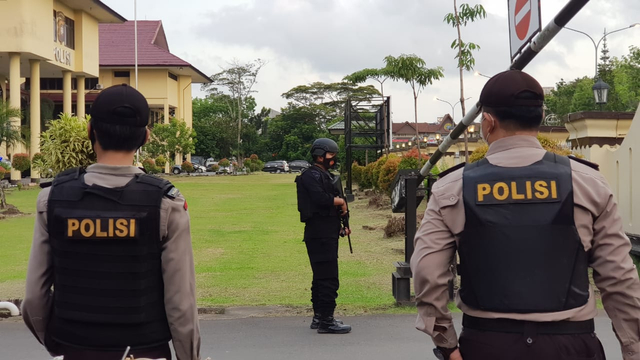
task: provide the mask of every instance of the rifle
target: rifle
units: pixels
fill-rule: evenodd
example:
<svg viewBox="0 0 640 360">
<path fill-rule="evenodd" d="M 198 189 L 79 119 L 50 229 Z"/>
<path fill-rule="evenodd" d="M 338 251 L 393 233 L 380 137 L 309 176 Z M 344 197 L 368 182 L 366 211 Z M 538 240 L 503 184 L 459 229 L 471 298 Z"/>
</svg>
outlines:
<svg viewBox="0 0 640 360">
<path fill-rule="evenodd" d="M 350 229 L 349 222 L 349 216 L 348 203 L 344 195 L 341 180 L 340 175 L 331 174 L 332 176 L 332 184 L 334 188 L 336 196 L 342 198 L 347 206 L 347 214 L 341 214 L 341 221 L 343 226 L 340 232 L 340 237 L 344 237 L 346 233 L 345 228 Z M 350 251 L 350 253 L 353 253 L 352 245 L 349 233 L 347 234 Z"/>
</svg>

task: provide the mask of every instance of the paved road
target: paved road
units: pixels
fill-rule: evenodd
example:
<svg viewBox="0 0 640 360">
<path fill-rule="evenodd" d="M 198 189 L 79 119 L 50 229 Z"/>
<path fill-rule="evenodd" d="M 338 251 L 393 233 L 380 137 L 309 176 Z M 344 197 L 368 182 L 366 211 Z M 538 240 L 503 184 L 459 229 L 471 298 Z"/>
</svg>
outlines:
<svg viewBox="0 0 640 360">
<path fill-rule="evenodd" d="M 435 360 L 431 350 L 433 346 L 430 339 L 413 328 L 414 315 L 375 315 L 344 318 L 345 322 L 353 325 L 354 329 L 349 335 L 320 335 L 309 329 L 309 318 L 297 317 L 222 319 L 201 321 L 202 335 L 203 339 L 202 352 L 203 359 L 210 357 L 214 360 L 240 360 L 253 359 L 268 360 L 299 359 L 314 360 L 327 359 L 327 352 L 334 352 L 347 359 L 386 360 L 395 358 L 408 359 L 426 359 Z M 0 360 L 49 360 L 49 356 L 32 337 L 28 330 L 20 322 L 2 321 L 0 325 Z M 599 316 L 596 320 L 596 328 L 610 360 L 621 360 L 619 346 L 606 316 Z M 457 328 L 460 329 L 461 314 L 455 314 Z"/>
</svg>

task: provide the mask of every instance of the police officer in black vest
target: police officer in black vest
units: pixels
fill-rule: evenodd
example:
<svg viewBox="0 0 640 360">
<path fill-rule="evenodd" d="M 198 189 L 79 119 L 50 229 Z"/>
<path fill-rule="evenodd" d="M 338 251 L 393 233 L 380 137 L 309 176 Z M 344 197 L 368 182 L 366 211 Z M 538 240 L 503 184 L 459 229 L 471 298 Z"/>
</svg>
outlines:
<svg viewBox="0 0 640 360">
<path fill-rule="evenodd" d="M 351 331 L 351 327 L 334 318 L 335 300 L 338 295 L 339 282 L 338 271 L 338 240 L 341 229 L 341 214 L 347 215 L 347 206 L 345 200 L 339 197 L 332 184 L 332 174 L 328 171 L 336 165 L 336 156 L 339 150 L 338 146 L 332 139 L 321 138 L 314 141 L 311 150 L 314 164 L 296 178 L 298 202 L 298 209 L 300 213 L 300 220 L 305 223 L 304 238 L 313 274 L 311 291 L 314 314 L 310 327 L 321 333 L 345 334 Z M 345 228 L 346 235 L 350 233 L 350 229 Z"/>
<path fill-rule="evenodd" d="M 625 360 L 640 359 L 640 281 L 629 254 L 631 244 L 625 233 L 613 193 L 596 165 L 580 159 L 547 153 L 536 139 L 543 116 L 544 91 L 535 79 L 522 71 L 510 70 L 492 77 L 482 90 L 480 101 L 483 106 L 480 133 L 489 144 L 485 159 L 474 163 L 455 167 L 444 173 L 434 185 L 424 218 L 415 238 L 415 251 L 411 260 L 418 312 L 416 327 L 431 336 L 440 354 L 446 359 L 533 359 L 605 359 L 604 351 L 594 331 L 594 317 L 597 313 L 595 296 L 589 282 L 588 267 L 593 268 L 593 277 L 620 343 Z M 459 254 L 461 283 L 456 305 L 463 311 L 463 330 L 458 340 L 447 305 L 447 282 L 453 277 L 448 267 L 457 250 Z"/>
<path fill-rule="evenodd" d="M 199 360 L 200 339 L 195 298 L 195 275 L 186 201 L 169 181 L 145 174 L 133 165 L 135 151 L 148 140 L 149 107 L 143 95 L 125 84 L 105 89 L 96 99 L 91 110 L 92 118 L 88 126 L 88 134 L 97 157 L 97 163 L 88 167 L 72 169 L 59 174 L 51 184 L 44 184 L 38 199 L 35 231 L 27 276 L 26 293 L 22 308 L 25 323 L 52 355 L 64 355 L 65 360 L 84 359 L 103 360 L 122 359 L 126 349 L 136 358 L 172 358 L 168 341 L 172 340 L 178 360 Z"/>
</svg>

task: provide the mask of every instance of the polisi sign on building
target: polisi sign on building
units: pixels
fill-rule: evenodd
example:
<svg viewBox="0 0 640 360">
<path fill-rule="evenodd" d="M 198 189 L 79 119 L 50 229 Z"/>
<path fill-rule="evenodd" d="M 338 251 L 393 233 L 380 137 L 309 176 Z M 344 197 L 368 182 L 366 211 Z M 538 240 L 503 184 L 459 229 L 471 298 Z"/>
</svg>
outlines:
<svg viewBox="0 0 640 360">
<path fill-rule="evenodd" d="M 515 57 L 531 40 L 535 35 L 541 31 L 540 0 L 508 0 L 509 34 L 510 38 L 511 62 Z"/>
</svg>

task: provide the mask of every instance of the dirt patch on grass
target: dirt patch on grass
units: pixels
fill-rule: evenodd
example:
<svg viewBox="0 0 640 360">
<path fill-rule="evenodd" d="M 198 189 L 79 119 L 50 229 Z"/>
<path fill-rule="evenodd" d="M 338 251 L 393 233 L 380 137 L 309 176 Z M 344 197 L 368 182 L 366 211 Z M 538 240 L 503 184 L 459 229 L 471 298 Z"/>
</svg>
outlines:
<svg viewBox="0 0 640 360">
<path fill-rule="evenodd" d="M 7 208 L 5 209 L 1 209 L 0 212 L 0 220 L 8 218 L 18 217 L 20 216 L 27 215 L 14 206 L 9 204 L 7 204 Z"/>
</svg>

